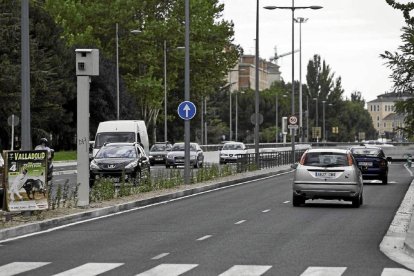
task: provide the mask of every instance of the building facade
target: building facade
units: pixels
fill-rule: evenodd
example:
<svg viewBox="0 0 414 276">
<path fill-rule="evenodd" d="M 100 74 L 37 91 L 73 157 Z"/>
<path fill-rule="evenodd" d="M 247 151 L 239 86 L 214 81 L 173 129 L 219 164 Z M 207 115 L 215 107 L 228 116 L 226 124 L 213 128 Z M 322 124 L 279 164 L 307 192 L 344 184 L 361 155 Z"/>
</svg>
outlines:
<svg viewBox="0 0 414 276">
<path fill-rule="evenodd" d="M 403 140 L 403 132 L 399 128 L 405 127 L 404 122 L 405 117 L 403 114 L 399 114 L 395 113 L 395 103 L 398 101 L 403 101 L 409 98 L 412 98 L 412 95 L 408 94 L 394 93 L 387 93 L 380 95 L 374 100 L 367 103 L 367 107 L 368 111 L 371 116 L 373 123 L 374 127 L 378 133 L 379 137 L 396 140 Z"/>
<path fill-rule="evenodd" d="M 231 91 L 237 91 L 249 89 L 255 90 L 256 74 L 255 55 L 242 55 L 237 65 L 231 70 L 228 73 L 227 79 L 229 84 L 231 85 Z M 271 84 L 276 81 L 281 81 L 281 74 L 279 70 L 280 66 L 274 63 L 267 61 L 263 59 L 259 59 L 259 91 L 261 91 L 270 88 Z"/>
</svg>

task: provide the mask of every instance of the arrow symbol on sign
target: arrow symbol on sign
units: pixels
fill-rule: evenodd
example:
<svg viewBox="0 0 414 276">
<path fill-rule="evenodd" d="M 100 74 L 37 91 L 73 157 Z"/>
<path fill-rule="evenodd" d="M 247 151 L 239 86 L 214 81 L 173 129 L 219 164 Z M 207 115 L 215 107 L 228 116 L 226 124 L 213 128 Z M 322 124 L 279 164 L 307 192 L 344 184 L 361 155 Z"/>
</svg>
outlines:
<svg viewBox="0 0 414 276">
<path fill-rule="evenodd" d="M 183 109 L 184 110 L 186 115 L 185 116 L 185 117 L 189 117 L 189 114 L 188 114 L 191 109 L 190 108 L 188 104 L 186 104 Z"/>
</svg>

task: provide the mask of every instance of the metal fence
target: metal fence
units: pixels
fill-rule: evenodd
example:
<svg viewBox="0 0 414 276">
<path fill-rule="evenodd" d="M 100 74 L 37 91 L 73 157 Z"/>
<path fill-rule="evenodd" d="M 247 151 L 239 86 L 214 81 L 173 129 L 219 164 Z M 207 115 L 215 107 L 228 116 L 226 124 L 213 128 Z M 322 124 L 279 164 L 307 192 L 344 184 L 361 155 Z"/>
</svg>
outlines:
<svg viewBox="0 0 414 276">
<path fill-rule="evenodd" d="M 251 170 L 268 168 L 292 164 L 299 161 L 302 155 L 306 150 L 295 150 L 295 160 L 293 161 L 292 155 L 292 151 L 267 152 L 263 152 L 259 153 L 259 164 L 256 164 L 256 154 L 254 153 L 242 154 L 238 155 L 237 162 L 237 172 L 245 172 Z"/>
</svg>

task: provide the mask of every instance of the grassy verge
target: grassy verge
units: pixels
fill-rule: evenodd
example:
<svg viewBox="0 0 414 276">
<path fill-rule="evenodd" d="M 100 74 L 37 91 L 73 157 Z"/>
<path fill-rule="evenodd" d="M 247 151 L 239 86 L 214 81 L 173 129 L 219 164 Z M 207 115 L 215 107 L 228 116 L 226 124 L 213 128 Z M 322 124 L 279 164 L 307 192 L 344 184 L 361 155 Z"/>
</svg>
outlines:
<svg viewBox="0 0 414 276">
<path fill-rule="evenodd" d="M 54 153 L 54 161 L 59 161 L 76 160 L 77 158 L 77 152 L 75 151 L 59 151 Z"/>
</svg>

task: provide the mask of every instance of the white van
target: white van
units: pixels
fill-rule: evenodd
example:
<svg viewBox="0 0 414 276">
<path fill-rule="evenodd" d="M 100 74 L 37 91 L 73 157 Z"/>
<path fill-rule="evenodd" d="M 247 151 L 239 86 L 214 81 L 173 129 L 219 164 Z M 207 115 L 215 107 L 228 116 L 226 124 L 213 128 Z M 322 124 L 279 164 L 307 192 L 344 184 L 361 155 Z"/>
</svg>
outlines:
<svg viewBox="0 0 414 276">
<path fill-rule="evenodd" d="M 93 154 L 93 158 L 98 151 L 105 143 L 118 142 L 140 142 L 142 145 L 146 153 L 149 154 L 149 142 L 146 125 L 144 121 L 140 120 L 116 120 L 110 121 L 100 122 L 97 131 L 94 143 Z"/>
</svg>

